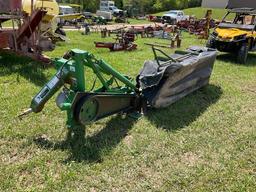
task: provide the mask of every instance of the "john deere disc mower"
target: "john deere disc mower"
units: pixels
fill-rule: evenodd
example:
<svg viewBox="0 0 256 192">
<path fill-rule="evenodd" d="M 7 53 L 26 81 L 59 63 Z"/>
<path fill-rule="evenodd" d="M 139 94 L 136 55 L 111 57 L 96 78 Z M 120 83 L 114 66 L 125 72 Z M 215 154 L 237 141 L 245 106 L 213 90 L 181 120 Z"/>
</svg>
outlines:
<svg viewBox="0 0 256 192">
<path fill-rule="evenodd" d="M 233 53 L 237 58 L 237 62 L 240 63 L 245 64 L 247 60 L 248 52 L 256 50 L 256 22 L 255 18 L 256 14 L 256 2 L 253 0 L 246 0 L 242 1 L 234 0 L 230 0 L 228 6 L 228 10 L 221 23 L 216 27 L 214 31 L 211 35 L 207 43 L 207 47 L 216 49 L 222 52 L 226 52 Z"/>
<path fill-rule="evenodd" d="M 80 130 L 84 130 L 86 125 L 109 116 L 120 113 L 140 113 L 147 108 L 160 108 L 167 107 L 178 100 L 200 88 L 207 85 L 209 82 L 216 56 L 216 51 L 211 49 L 198 47 L 191 47 L 185 51 L 176 51 L 175 54 L 169 55 L 158 49 L 152 48 L 156 59 L 146 61 L 141 71 L 135 80 L 118 72 L 103 60 L 97 58 L 92 54 L 86 51 L 75 49 L 68 52 L 64 57 L 52 60 L 58 70 L 52 78 L 39 92 L 33 99 L 31 103 L 30 108 L 20 115 L 21 117 L 32 112 L 37 113 L 41 112 L 46 104 L 55 93 L 62 89 L 56 99 L 56 103 L 59 109 L 67 112 L 67 126 L 71 131 Z M 86 82 L 84 72 L 86 68 L 91 68 L 96 78 L 94 82 Z M 89 83 L 92 87 L 88 88 Z"/>
</svg>

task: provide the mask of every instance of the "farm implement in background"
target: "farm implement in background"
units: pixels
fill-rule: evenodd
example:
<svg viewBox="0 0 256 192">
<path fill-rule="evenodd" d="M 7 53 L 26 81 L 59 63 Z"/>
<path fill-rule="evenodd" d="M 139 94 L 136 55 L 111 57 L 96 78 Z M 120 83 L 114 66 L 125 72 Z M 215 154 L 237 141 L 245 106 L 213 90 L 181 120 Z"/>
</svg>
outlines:
<svg viewBox="0 0 256 192">
<path fill-rule="evenodd" d="M 136 36 L 140 35 L 142 39 L 143 38 L 150 37 L 154 37 L 154 31 L 158 31 L 163 30 L 163 27 L 158 25 L 153 26 L 149 25 L 151 26 L 131 26 L 128 30 L 128 31 L 133 33 L 137 35 Z"/>
<path fill-rule="evenodd" d="M 104 61 L 97 58 L 89 52 L 76 49 L 71 50 L 62 58 L 55 59 L 53 62 L 58 71 L 33 99 L 29 109 L 19 116 L 20 118 L 33 112 L 38 113 L 42 111 L 45 105 L 54 95 L 58 91 L 63 88 L 57 97 L 56 103 L 60 110 L 67 112 L 67 119 L 66 124 L 75 140 L 81 134 L 81 130 L 85 130 L 85 126 L 103 118 L 116 114 L 140 113 L 144 111 L 148 108 L 163 108 L 168 106 L 209 83 L 210 78 L 216 56 L 216 51 L 212 49 L 197 47 L 192 47 L 184 51 L 176 51 L 173 55 L 169 55 L 158 49 L 153 48 L 155 59 L 150 61 L 146 61 L 141 71 L 138 75 L 135 81 L 131 78 L 117 71 Z M 87 84 L 84 72 L 86 68 L 91 68 L 96 77 L 91 89 L 86 88 Z M 76 130 L 80 130 L 79 134 Z"/>
<path fill-rule="evenodd" d="M 130 51 L 135 50 L 137 47 L 138 46 L 134 43 L 135 39 L 135 33 L 125 32 L 121 31 L 123 32 L 118 33 L 115 42 L 95 42 L 96 49 L 97 48 L 107 48 L 111 50 L 109 51 L 124 51 L 122 50 Z"/>
<path fill-rule="evenodd" d="M 48 50 L 52 50 L 54 46 L 48 38 L 44 38 L 39 34 L 38 29 L 41 22 L 46 15 L 47 11 L 40 9 L 32 10 L 30 15 L 24 14 L 22 10 L 22 1 L 18 0 L 5 1 L 1 0 L 0 3 L 1 6 L 0 23 L 4 23 L 5 21 L 12 20 L 12 28 L 0 29 L 0 48 L 8 51 L 12 51 L 19 54 L 28 56 L 34 59 L 39 60 L 46 62 L 49 62 L 50 60 L 42 55 L 42 51 Z M 14 24 L 17 23 L 17 26 Z"/>
<path fill-rule="evenodd" d="M 212 19 L 212 10 L 207 10 L 205 17 L 201 19 L 198 19 L 194 17 L 190 17 L 189 20 L 186 20 L 178 22 L 177 25 L 179 28 L 187 31 L 191 34 L 195 34 L 196 35 L 200 38 L 204 39 L 208 39 L 210 31 L 210 29 L 215 28 L 219 22 Z"/>
<path fill-rule="evenodd" d="M 0 49 L 4 49 L 6 51 L 11 51 L 20 55 L 28 56 L 34 59 L 42 61 L 46 63 L 50 62 L 50 59 L 43 55 L 43 51 L 51 51 L 55 49 L 56 42 L 60 41 L 64 41 L 67 39 L 64 31 L 60 27 L 58 20 L 64 19 L 67 20 L 72 20 L 76 18 L 80 18 L 82 14 L 59 15 L 59 8 L 58 4 L 56 0 L 10 0 L 8 1 L 4 0 L 0 0 L 0 26 L 7 21 L 11 21 L 13 25 L 9 28 L 0 28 Z"/>
<path fill-rule="evenodd" d="M 111 34 L 115 34 L 115 35 L 125 32 L 125 29 L 128 27 L 121 27 L 114 29 L 110 30 L 105 27 L 106 28 L 101 29 L 100 33 L 101 31 L 101 37 L 104 38 L 112 36 L 111 35 Z"/>
<path fill-rule="evenodd" d="M 158 37 L 158 38 L 170 40 L 170 43 L 144 43 L 147 45 L 154 47 L 166 48 L 170 48 L 172 49 L 178 47 L 176 48 L 180 48 L 181 46 L 182 39 L 181 30 L 175 26 L 172 26 L 172 28 L 168 28 L 168 30 L 158 32 L 154 32 L 154 37 Z"/>
</svg>

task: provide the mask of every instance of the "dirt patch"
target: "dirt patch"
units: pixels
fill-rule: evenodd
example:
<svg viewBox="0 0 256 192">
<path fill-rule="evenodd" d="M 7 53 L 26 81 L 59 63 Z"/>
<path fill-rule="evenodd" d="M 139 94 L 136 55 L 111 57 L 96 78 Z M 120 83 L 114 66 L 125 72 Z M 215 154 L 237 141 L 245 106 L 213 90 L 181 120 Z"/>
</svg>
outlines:
<svg viewBox="0 0 256 192">
<path fill-rule="evenodd" d="M 199 154 L 198 156 L 197 154 L 190 152 L 185 153 L 183 156 L 182 156 L 180 160 L 182 160 L 180 161 L 188 166 L 195 166 L 200 160 Z"/>
<path fill-rule="evenodd" d="M 124 142 L 128 147 L 131 147 L 133 142 L 133 136 L 129 135 L 125 137 Z"/>
<path fill-rule="evenodd" d="M 150 26 L 154 27 L 155 25 L 159 26 L 163 26 L 164 25 L 159 23 L 155 24 L 154 23 L 150 24 L 120 24 L 104 25 L 96 25 L 91 27 L 91 30 L 95 32 L 98 32 L 102 30 L 103 29 L 112 30 L 110 31 L 115 30 L 122 28 L 140 27 L 144 27 L 145 28 Z M 69 27 L 64 27 L 64 30 L 67 31 L 73 31 L 82 30 L 81 28 Z"/>
<path fill-rule="evenodd" d="M 242 89 L 243 92 L 248 92 L 255 93 L 256 95 L 256 85 L 249 85 L 243 88 Z"/>
</svg>

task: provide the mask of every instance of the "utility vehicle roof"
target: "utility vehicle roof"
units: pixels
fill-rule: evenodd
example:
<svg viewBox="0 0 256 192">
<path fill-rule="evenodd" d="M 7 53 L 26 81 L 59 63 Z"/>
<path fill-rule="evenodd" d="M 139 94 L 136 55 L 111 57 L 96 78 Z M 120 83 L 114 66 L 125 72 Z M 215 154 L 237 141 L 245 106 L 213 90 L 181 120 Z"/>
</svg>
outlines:
<svg viewBox="0 0 256 192">
<path fill-rule="evenodd" d="M 250 31 L 255 29 L 255 26 L 253 25 L 249 25 L 237 24 L 225 23 L 221 23 L 217 26 L 220 28 L 235 28 L 243 30 L 248 30 Z"/>
<path fill-rule="evenodd" d="M 252 15 L 256 15 L 256 9 L 252 8 L 236 8 L 228 10 L 230 13 L 242 13 Z"/>
<path fill-rule="evenodd" d="M 256 1 L 254 0 L 229 0 L 227 7 L 228 9 L 239 8 L 243 8 L 243 7 L 256 9 Z"/>
</svg>

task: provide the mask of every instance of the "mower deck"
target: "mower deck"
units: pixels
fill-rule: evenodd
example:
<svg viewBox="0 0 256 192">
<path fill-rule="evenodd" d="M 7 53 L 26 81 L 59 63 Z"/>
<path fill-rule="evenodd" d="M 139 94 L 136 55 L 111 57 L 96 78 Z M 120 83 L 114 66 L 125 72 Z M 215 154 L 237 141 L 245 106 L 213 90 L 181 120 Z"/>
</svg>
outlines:
<svg viewBox="0 0 256 192">
<path fill-rule="evenodd" d="M 190 47 L 186 52 L 176 51 L 173 55 L 162 57 L 158 57 L 156 54 L 156 60 L 146 61 L 142 70 L 137 79 L 142 90 L 143 94 L 149 103 L 150 107 L 158 108 L 167 107 L 173 103 L 184 97 L 190 93 L 208 84 L 212 72 L 215 59 L 217 54 L 215 50 L 211 49 L 204 48 L 198 47 Z M 155 54 L 157 50 L 161 52 L 161 51 L 155 48 Z"/>
</svg>

